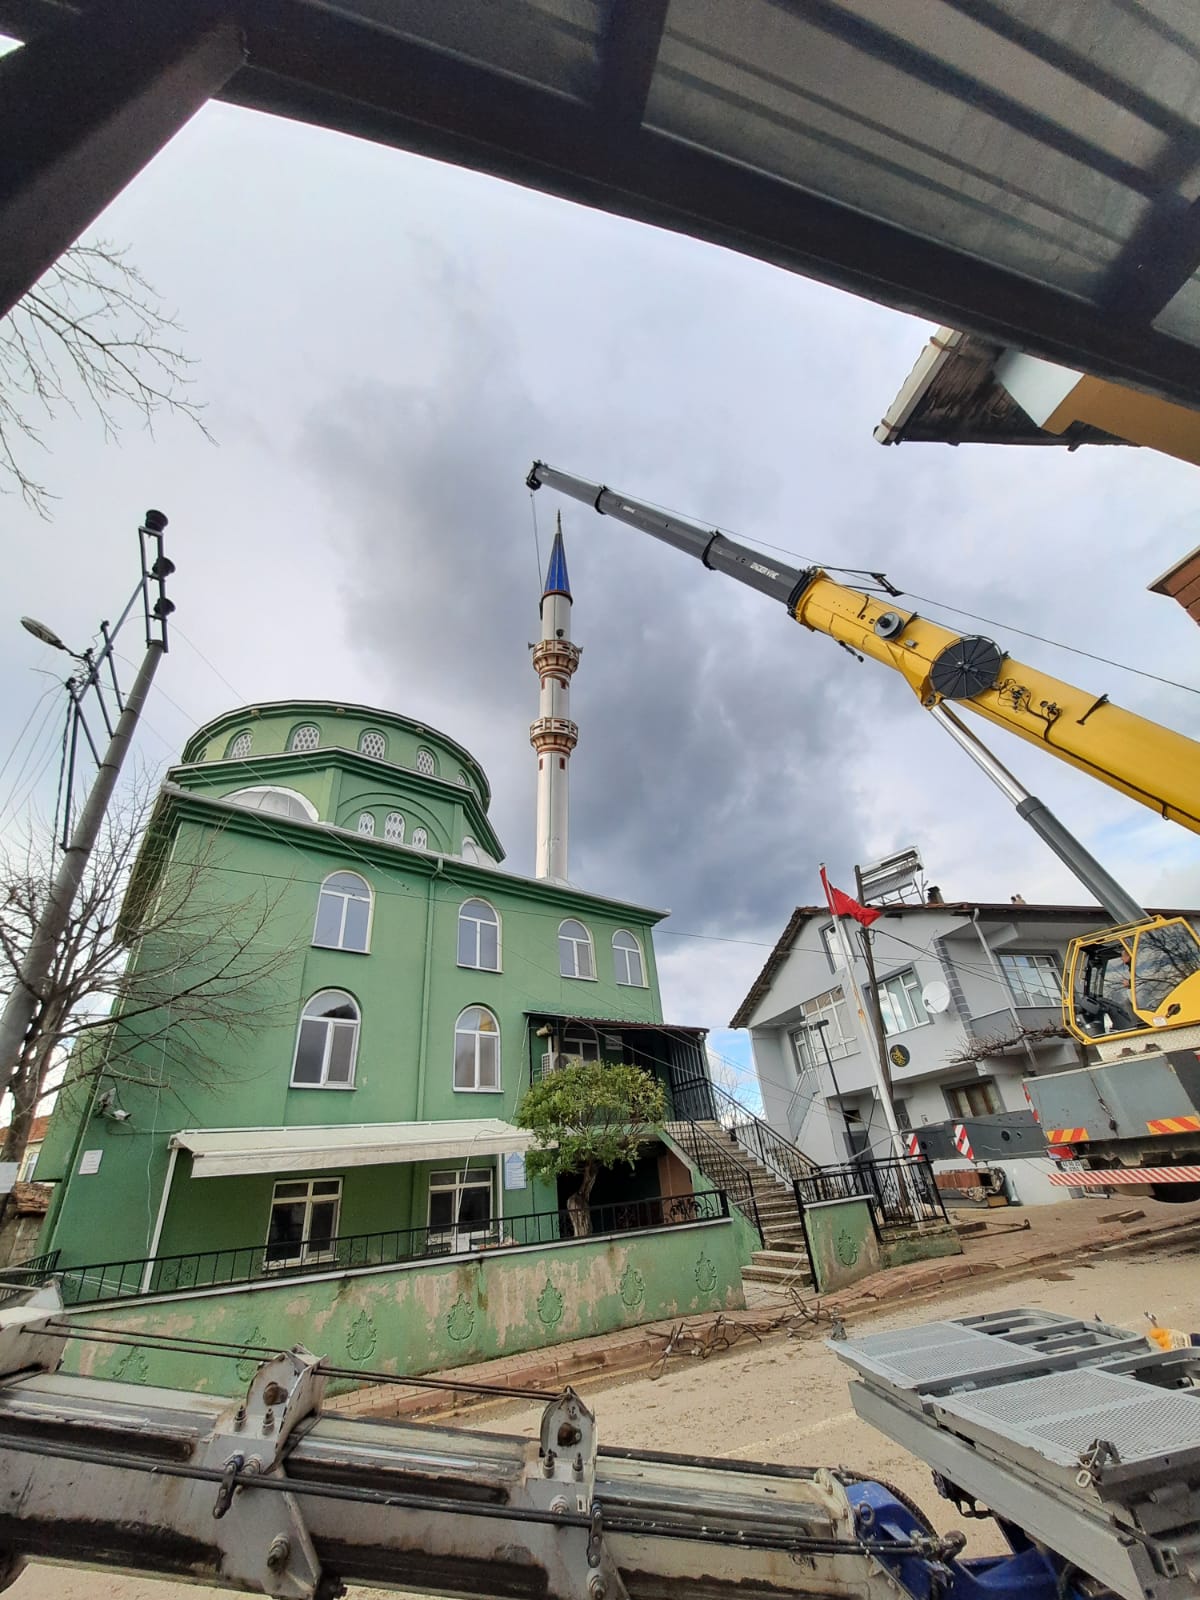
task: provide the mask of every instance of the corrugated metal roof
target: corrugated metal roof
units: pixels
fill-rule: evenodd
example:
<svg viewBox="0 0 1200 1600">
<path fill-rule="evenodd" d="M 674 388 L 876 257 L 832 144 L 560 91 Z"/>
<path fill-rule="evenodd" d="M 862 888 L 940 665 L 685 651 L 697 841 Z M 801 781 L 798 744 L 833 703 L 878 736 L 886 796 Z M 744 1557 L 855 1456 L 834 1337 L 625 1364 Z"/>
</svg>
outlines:
<svg viewBox="0 0 1200 1600">
<path fill-rule="evenodd" d="M 532 1019 L 551 1020 L 599 1029 L 641 1031 L 669 1034 L 684 1034 L 705 1037 L 709 1028 L 683 1025 L 651 1022 L 640 1019 L 619 1019 L 607 1017 L 586 1017 L 568 1013 L 531 1009 L 524 1014 Z"/>
</svg>

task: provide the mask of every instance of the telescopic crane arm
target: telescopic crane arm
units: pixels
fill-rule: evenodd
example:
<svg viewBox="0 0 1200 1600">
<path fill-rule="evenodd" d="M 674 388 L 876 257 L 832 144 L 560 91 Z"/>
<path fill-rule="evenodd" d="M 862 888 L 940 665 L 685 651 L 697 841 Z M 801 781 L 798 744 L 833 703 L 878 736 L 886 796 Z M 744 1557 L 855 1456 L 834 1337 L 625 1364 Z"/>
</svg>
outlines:
<svg viewBox="0 0 1200 1600">
<path fill-rule="evenodd" d="M 1200 833 L 1200 744 L 1111 703 L 1106 695 L 1096 695 L 1018 662 L 985 636 L 960 635 L 900 605 L 898 591 L 871 596 L 830 578 L 820 567 L 794 568 L 721 534 L 536 461 L 527 478 L 530 489 L 548 485 L 658 539 L 782 603 L 797 622 L 899 672 L 919 700 L 1006 792 L 1022 815 L 1120 923 L 1140 920 L 1145 913 L 1046 809 L 973 736 L 950 707 L 963 706 L 1192 831 Z"/>
</svg>

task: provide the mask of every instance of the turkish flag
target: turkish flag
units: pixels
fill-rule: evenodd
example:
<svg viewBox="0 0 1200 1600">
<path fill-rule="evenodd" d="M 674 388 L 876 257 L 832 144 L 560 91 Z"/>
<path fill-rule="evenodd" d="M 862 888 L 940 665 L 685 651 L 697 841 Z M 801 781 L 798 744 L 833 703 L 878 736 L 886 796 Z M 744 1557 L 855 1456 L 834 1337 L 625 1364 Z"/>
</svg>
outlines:
<svg viewBox="0 0 1200 1600">
<path fill-rule="evenodd" d="M 847 915 L 855 919 L 864 927 L 870 927 L 882 914 L 879 909 L 864 906 L 842 891 L 830 885 L 824 868 L 822 866 L 820 875 L 830 909 L 835 916 Z"/>
</svg>

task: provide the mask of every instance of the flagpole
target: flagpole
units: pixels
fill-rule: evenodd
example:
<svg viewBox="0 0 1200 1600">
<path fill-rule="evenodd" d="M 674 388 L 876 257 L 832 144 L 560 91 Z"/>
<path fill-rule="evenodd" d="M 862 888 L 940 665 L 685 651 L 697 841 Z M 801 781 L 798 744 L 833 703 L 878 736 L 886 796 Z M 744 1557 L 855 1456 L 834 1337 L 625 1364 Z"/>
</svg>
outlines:
<svg viewBox="0 0 1200 1600">
<path fill-rule="evenodd" d="M 874 1032 L 868 1022 L 865 1004 L 855 972 L 853 958 L 841 915 L 835 908 L 827 876 L 825 864 L 820 863 L 820 874 L 829 910 L 834 920 L 835 934 L 853 993 L 860 1025 L 860 1034 L 867 1043 L 875 1074 L 877 1092 L 892 1141 L 894 1153 L 899 1158 L 906 1157 L 907 1151 L 892 1102 L 889 1084 Z"/>
</svg>

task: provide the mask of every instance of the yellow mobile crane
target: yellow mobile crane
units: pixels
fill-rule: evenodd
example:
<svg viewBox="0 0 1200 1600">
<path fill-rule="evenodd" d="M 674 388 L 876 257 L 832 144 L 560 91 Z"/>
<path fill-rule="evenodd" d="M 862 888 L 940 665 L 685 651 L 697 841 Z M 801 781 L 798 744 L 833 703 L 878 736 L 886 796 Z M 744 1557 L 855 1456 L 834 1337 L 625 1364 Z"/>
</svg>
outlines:
<svg viewBox="0 0 1200 1600">
<path fill-rule="evenodd" d="M 535 461 L 526 481 L 532 490 L 548 485 L 699 559 L 702 563 L 782 602 L 796 622 L 900 673 L 923 706 L 986 773 L 1114 920 L 1114 926 L 1070 942 L 1062 981 L 1063 1024 L 1090 1052 L 1087 1067 L 1030 1078 L 1024 1085 L 1051 1147 L 1084 1158 L 1090 1171 L 1070 1174 L 1071 1184 L 1132 1183 L 1162 1199 L 1186 1200 L 1200 1196 L 1200 939 L 1186 919 L 1148 915 L 1046 807 L 1026 790 L 957 715 L 960 706 L 1006 729 L 1193 832 L 1200 833 L 1200 743 L 1017 661 L 986 636 L 958 634 L 899 605 L 902 595 L 882 574 L 871 573 L 882 593 L 868 594 L 835 580 L 818 567 L 793 569 L 722 534 Z"/>
</svg>

